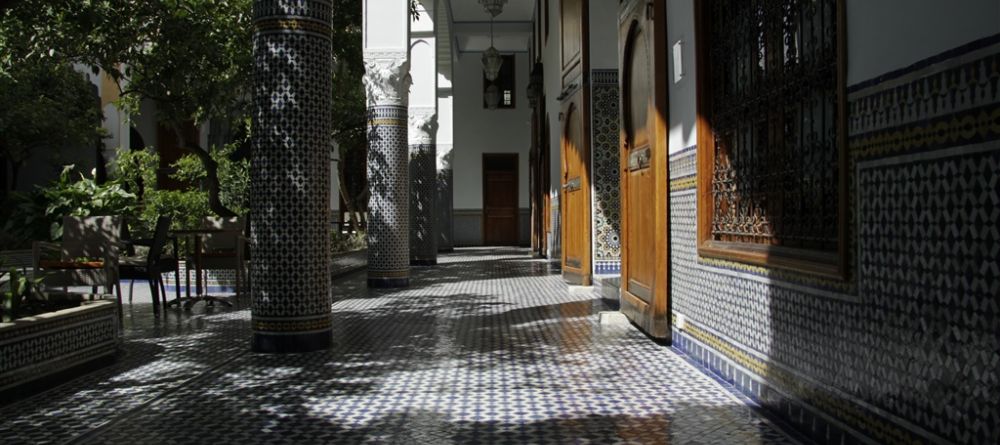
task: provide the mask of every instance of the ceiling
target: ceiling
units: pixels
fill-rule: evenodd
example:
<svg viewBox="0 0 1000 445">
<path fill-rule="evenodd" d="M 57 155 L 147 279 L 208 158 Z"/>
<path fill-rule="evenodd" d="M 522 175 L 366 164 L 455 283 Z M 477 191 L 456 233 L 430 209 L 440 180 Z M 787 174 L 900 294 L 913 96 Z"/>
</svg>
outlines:
<svg viewBox="0 0 1000 445">
<path fill-rule="evenodd" d="M 460 52 L 482 52 L 490 46 L 490 16 L 483 8 L 478 0 L 445 0 L 450 10 L 453 24 L 452 33 Z M 495 18 L 493 28 L 493 45 L 501 52 L 523 52 L 529 49 L 535 6 L 535 0 L 509 0 L 502 13 Z"/>
</svg>

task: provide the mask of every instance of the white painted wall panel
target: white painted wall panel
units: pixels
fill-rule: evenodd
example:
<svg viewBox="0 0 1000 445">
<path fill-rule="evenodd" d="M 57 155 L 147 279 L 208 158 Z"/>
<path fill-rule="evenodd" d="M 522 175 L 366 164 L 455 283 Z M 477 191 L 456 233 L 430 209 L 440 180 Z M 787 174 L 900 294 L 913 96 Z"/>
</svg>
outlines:
<svg viewBox="0 0 1000 445">
<path fill-rule="evenodd" d="M 590 63 L 592 69 L 618 69 L 618 2 L 609 0 L 590 0 L 589 5 L 590 51 Z"/>
<path fill-rule="evenodd" d="M 528 189 L 528 165 L 530 145 L 530 122 L 531 112 L 525 92 L 528 80 L 529 61 L 526 53 L 517 53 L 515 62 L 516 66 L 515 104 L 518 108 L 491 110 L 484 108 L 482 102 L 482 70 L 479 53 L 466 53 L 460 57 L 454 67 L 454 177 L 454 209 L 482 209 L 482 153 L 518 153 L 519 169 L 519 204 L 521 208 L 529 206 Z"/>
<path fill-rule="evenodd" d="M 852 0 L 847 2 L 848 52 L 848 85 L 855 84 L 910 65 L 918 61 L 986 36 L 1000 33 L 1000 0 L 882 0 L 878 1 L 862 0 Z"/>
</svg>

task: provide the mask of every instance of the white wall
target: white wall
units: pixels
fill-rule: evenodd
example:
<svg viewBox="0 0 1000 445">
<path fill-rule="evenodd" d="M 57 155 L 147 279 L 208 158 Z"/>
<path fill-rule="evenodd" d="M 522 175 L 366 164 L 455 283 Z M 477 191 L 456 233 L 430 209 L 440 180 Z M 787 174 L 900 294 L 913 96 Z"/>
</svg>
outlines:
<svg viewBox="0 0 1000 445">
<path fill-rule="evenodd" d="M 890 1 L 852 0 L 847 3 L 848 51 L 848 85 L 865 81 L 983 37 L 1000 33 L 1000 0 L 898 0 Z"/>
<path fill-rule="evenodd" d="M 694 4 L 693 0 L 672 0 L 667 3 L 667 49 L 672 52 L 675 43 L 681 40 L 681 50 L 682 54 L 681 67 L 683 75 L 679 82 L 674 83 L 673 74 L 675 68 L 672 54 L 668 58 L 668 71 L 662 75 L 667 76 L 668 91 L 669 129 L 668 147 L 671 154 L 696 144 L 696 86 Z"/>
<path fill-rule="evenodd" d="M 408 46 L 410 17 L 409 16 L 409 8 L 410 2 L 406 0 L 368 0 L 363 2 L 363 47 L 367 50 L 378 50 L 382 49 L 397 50 Z"/>
<path fill-rule="evenodd" d="M 618 69 L 618 2 L 607 0 L 590 0 L 589 7 L 590 53 L 590 61 L 591 69 Z"/>
<path fill-rule="evenodd" d="M 482 153 L 518 153 L 519 171 L 518 183 L 519 207 L 529 207 L 528 178 L 528 167 L 530 144 L 530 124 L 531 112 L 526 95 L 526 88 L 528 80 L 529 61 L 526 53 L 516 53 L 515 109 L 504 109 L 490 110 L 483 107 L 481 54 L 477 53 L 463 53 L 454 66 L 454 203 L 454 209 L 482 209 Z"/>
<path fill-rule="evenodd" d="M 937 0 L 883 0 L 879 1 L 851 0 L 847 3 L 847 86 L 871 79 L 972 41 L 1000 32 L 1000 0 L 957 0 L 945 2 Z M 670 0 L 667 4 L 668 47 L 682 39 L 684 78 L 678 83 L 672 83 L 673 59 L 668 56 L 668 89 L 670 137 L 669 148 L 671 153 L 696 144 L 695 50 L 693 0 Z"/>
</svg>

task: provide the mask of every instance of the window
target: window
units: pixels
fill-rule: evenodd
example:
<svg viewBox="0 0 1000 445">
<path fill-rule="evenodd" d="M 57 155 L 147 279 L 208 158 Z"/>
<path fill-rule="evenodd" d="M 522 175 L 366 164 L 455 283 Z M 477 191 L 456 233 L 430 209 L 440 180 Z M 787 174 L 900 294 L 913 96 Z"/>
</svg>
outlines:
<svg viewBox="0 0 1000 445">
<path fill-rule="evenodd" d="M 843 0 L 700 0 L 699 4 L 698 106 L 699 112 L 698 231 L 699 255 L 796 270 L 842 278 L 845 240 L 845 118 Z"/>
<path fill-rule="evenodd" d="M 496 80 L 492 83 L 496 84 L 499 90 L 499 99 L 498 109 L 511 109 L 516 108 L 515 99 L 515 55 L 502 55 L 502 64 Z M 492 84 L 483 74 L 483 93 L 484 97 L 483 104 L 483 108 L 488 108 L 486 100 L 486 89 Z"/>
</svg>

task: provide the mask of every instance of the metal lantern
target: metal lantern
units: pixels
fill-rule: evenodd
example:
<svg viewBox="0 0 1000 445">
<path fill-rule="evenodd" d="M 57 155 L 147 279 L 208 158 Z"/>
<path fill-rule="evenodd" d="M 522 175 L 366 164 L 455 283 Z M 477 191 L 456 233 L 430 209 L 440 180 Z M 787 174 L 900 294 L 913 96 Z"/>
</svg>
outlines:
<svg viewBox="0 0 1000 445">
<path fill-rule="evenodd" d="M 486 78 L 491 82 L 496 80 L 499 74 L 503 61 L 499 51 L 495 47 L 491 46 L 483 52 L 482 59 L 482 64 Z"/>
<path fill-rule="evenodd" d="M 504 5 L 509 1 L 507 0 L 478 0 L 483 7 L 485 11 L 494 17 L 502 13 Z"/>
<path fill-rule="evenodd" d="M 487 107 L 492 110 L 497 109 L 499 105 L 500 99 L 500 90 L 496 84 L 491 83 L 487 88 L 484 94 L 484 98 L 486 102 Z"/>
</svg>

